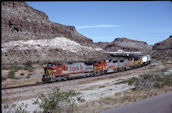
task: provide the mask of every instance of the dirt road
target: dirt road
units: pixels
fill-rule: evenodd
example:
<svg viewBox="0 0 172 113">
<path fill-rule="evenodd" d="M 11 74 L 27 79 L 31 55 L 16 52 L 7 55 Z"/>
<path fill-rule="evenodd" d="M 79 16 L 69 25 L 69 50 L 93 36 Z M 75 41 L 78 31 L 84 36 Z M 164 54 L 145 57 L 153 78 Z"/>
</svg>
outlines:
<svg viewBox="0 0 172 113">
<path fill-rule="evenodd" d="M 125 105 L 115 108 L 111 109 L 112 110 L 107 110 L 103 112 L 100 113 L 172 113 L 172 92 L 170 92 L 166 94 L 153 97 L 140 101 L 133 103 L 132 103 Z"/>
</svg>

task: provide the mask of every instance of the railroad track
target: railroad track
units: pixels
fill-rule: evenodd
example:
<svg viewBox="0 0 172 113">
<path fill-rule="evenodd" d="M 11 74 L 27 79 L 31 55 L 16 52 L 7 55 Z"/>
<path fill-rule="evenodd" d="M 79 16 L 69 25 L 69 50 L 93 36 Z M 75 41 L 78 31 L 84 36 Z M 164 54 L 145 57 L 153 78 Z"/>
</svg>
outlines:
<svg viewBox="0 0 172 113">
<path fill-rule="evenodd" d="M 36 84 L 28 84 L 20 86 L 16 86 L 10 87 L 1 88 L 1 90 L 11 89 L 20 88 L 28 87 L 41 85 L 44 84 L 49 84 L 47 83 L 40 83 Z"/>
</svg>

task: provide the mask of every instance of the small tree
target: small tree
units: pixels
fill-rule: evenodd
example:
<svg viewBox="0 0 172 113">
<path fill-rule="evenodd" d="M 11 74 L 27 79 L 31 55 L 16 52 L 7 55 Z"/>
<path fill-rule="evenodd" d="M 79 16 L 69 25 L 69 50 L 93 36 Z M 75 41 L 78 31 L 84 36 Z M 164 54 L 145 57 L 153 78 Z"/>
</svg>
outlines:
<svg viewBox="0 0 172 113">
<path fill-rule="evenodd" d="M 65 92 L 60 92 L 60 89 L 58 88 L 56 88 L 52 90 L 52 93 L 47 94 L 43 94 L 39 95 L 39 97 L 32 103 L 34 104 L 38 104 L 40 108 L 42 108 L 44 113 L 58 113 L 65 112 L 70 113 L 68 112 L 72 113 L 74 109 L 75 105 L 76 107 L 76 102 L 84 102 L 84 100 L 80 95 L 80 93 L 76 93 L 76 92 L 72 90 Z"/>
</svg>

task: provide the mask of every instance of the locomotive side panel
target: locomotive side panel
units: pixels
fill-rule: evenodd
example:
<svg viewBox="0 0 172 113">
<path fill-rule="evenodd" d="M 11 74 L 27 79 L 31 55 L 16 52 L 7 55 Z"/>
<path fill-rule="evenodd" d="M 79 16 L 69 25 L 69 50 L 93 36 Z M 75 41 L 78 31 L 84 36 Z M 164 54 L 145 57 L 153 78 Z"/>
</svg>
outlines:
<svg viewBox="0 0 172 113">
<path fill-rule="evenodd" d="M 74 63 L 70 63 L 72 64 L 65 63 L 65 65 L 67 68 L 67 70 L 65 70 L 61 73 L 64 74 L 69 73 L 67 74 L 78 73 L 86 71 L 85 70 L 85 66 L 84 62 L 76 62 Z"/>
<path fill-rule="evenodd" d="M 114 70 L 116 67 L 112 60 L 108 60 L 107 62 L 107 66 L 106 67 L 107 73 L 115 72 L 114 71 Z"/>
</svg>

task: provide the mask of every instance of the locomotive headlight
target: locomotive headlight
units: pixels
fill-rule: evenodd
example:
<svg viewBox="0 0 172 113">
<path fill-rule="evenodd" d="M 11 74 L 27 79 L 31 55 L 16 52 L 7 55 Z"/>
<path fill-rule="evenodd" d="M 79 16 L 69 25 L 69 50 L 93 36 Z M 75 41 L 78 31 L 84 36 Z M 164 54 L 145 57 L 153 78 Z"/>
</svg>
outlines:
<svg viewBox="0 0 172 113">
<path fill-rule="evenodd" d="M 56 72 L 56 70 L 53 70 L 53 72 Z"/>
</svg>

